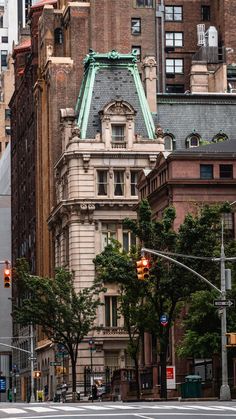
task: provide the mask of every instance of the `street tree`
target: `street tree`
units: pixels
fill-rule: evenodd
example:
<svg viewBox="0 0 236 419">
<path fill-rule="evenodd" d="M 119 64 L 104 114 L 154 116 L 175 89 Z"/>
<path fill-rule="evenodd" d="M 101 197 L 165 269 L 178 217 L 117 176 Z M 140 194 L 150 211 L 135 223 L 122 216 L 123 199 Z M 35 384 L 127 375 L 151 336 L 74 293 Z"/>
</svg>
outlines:
<svg viewBox="0 0 236 419">
<path fill-rule="evenodd" d="M 132 254 L 128 254 L 121 249 L 121 245 L 118 241 L 112 240 L 101 254 L 97 255 L 94 261 L 96 269 L 96 279 L 103 282 L 106 287 L 110 283 L 117 283 L 119 288 L 119 302 L 118 306 L 119 314 L 124 318 L 124 328 L 128 334 L 129 340 L 127 350 L 135 366 L 135 374 L 137 399 L 140 399 L 139 366 L 139 353 L 142 337 L 145 330 L 147 330 L 150 320 L 148 314 L 145 293 L 145 285 L 141 282 L 137 281 L 135 266 L 135 262 L 137 258 L 136 253 Z"/>
<path fill-rule="evenodd" d="M 102 289 L 98 282 L 93 286 L 89 288 L 85 288 L 77 292 L 74 287 L 73 276 L 69 271 L 61 268 L 56 269 L 54 278 L 41 277 L 30 275 L 26 260 L 20 259 L 17 263 L 14 274 L 14 281 L 17 288 L 17 292 L 19 304 L 16 304 L 13 310 L 14 321 L 23 326 L 31 324 L 41 326 L 42 330 L 51 341 L 57 344 L 62 344 L 69 355 L 71 363 L 72 377 L 72 389 L 74 400 L 76 396 L 76 368 L 79 345 L 93 327 L 97 308 L 100 304 L 99 294 Z"/>
<path fill-rule="evenodd" d="M 228 204 L 196 207 L 195 216 L 188 213 L 178 231 L 174 231 L 175 212 L 174 208 L 169 207 L 164 212 L 161 220 L 153 221 L 148 201 L 142 201 L 139 208 L 137 221 L 131 220 L 126 220 L 125 224 L 139 239 L 143 247 L 161 251 L 177 253 L 194 256 L 202 256 L 204 260 L 192 259 L 181 259 L 181 261 L 207 278 L 215 285 L 219 286 L 220 278 L 218 266 L 209 263 L 208 257 L 219 256 L 220 252 L 221 232 L 221 221 L 222 213 L 229 212 L 230 208 Z M 166 375 L 167 353 L 171 326 L 181 313 L 181 304 L 189 301 L 190 296 L 197 291 L 208 289 L 207 285 L 188 271 L 160 257 L 152 256 L 150 260 L 152 268 L 150 277 L 146 284 L 145 290 L 152 321 L 148 327 L 158 339 L 158 348 L 161 370 L 161 397 L 167 398 Z M 164 313 L 169 321 L 165 326 L 160 322 L 160 318 Z"/>
</svg>

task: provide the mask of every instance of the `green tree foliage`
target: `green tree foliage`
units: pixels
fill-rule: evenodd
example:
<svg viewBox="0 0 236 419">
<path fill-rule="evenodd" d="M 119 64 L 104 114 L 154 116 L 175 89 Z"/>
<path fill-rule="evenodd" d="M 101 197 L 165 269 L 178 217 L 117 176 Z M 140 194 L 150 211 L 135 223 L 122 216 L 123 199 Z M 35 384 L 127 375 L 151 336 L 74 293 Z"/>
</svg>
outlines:
<svg viewBox="0 0 236 419">
<path fill-rule="evenodd" d="M 72 274 L 61 268 L 57 269 L 55 273 L 55 278 L 49 278 L 34 276 L 30 275 L 26 261 L 22 259 L 18 261 L 14 274 L 15 282 L 19 292 L 19 303 L 14 307 L 13 314 L 14 320 L 22 326 L 30 324 L 41 326 L 43 331 L 52 342 L 63 344 L 70 356 L 72 371 L 72 391 L 75 397 L 76 389 L 76 368 L 78 349 L 80 343 L 93 327 L 96 316 L 96 310 L 100 302 L 98 294 L 101 290 L 101 286 L 98 282 L 93 286 L 89 288 L 85 288 L 78 292 L 75 291 Z"/>
<path fill-rule="evenodd" d="M 126 328 L 129 323 L 136 334 L 135 358 L 137 359 L 141 334 L 145 331 L 151 332 L 153 336 L 157 338 L 157 344 L 161 369 L 161 394 L 162 398 L 167 398 L 166 379 L 166 369 L 167 351 L 169 342 L 170 328 L 181 313 L 181 305 L 184 301 L 191 304 L 190 296 L 198 291 L 205 291 L 211 293 L 207 284 L 186 270 L 169 261 L 159 257 L 148 255 L 151 264 L 150 277 L 148 281 L 138 281 L 135 272 L 135 258 L 129 257 L 113 246 L 109 246 L 95 261 L 99 280 L 106 282 L 117 282 L 121 289 L 121 311 L 124 317 Z M 222 213 L 230 211 L 229 204 L 197 207 L 194 215 L 188 214 L 178 231 L 174 231 L 175 209 L 170 207 L 165 210 L 161 220 L 153 220 L 150 207 L 146 199 L 140 203 L 137 221 L 126 219 L 124 225 L 136 235 L 143 247 L 162 251 L 202 257 L 203 259 L 184 259 L 173 256 L 207 278 L 218 287 L 220 282 L 219 265 L 209 262 L 209 257 L 220 256 L 221 224 Z M 201 333 L 198 345 L 198 353 L 203 355 L 206 342 L 212 340 L 208 350 L 214 351 L 219 341 L 217 321 L 213 330 L 206 330 L 200 328 L 204 322 L 198 324 L 199 329 L 191 329 L 182 346 L 182 354 L 190 342 L 192 348 L 196 342 L 197 337 Z M 168 315 L 169 321 L 165 327 L 160 324 L 160 317 L 164 314 Z M 196 302 L 203 307 L 207 300 L 203 294 L 202 299 L 196 294 Z M 215 320 L 215 314 L 211 307 L 212 315 Z M 191 324 L 186 324 L 187 328 Z M 205 324 L 209 324 L 208 320 Z"/>
</svg>

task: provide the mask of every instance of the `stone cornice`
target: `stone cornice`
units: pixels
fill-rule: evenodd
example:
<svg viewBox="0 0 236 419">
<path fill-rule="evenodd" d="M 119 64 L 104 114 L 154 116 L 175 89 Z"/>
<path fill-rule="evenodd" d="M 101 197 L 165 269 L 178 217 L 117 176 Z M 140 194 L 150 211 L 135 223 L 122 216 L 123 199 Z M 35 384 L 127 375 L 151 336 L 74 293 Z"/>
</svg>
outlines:
<svg viewBox="0 0 236 419">
<path fill-rule="evenodd" d="M 88 200 L 82 199 L 69 200 L 61 202 L 57 205 L 51 213 L 47 221 L 49 226 L 49 228 L 53 228 L 53 225 L 56 225 L 62 222 L 62 219 L 66 216 L 69 220 L 71 216 L 75 216 L 79 222 L 83 223 L 86 221 L 92 222 L 96 221 L 95 211 L 100 210 L 109 209 L 109 211 L 113 210 L 117 210 L 126 209 L 133 210 L 137 204 L 138 200 L 138 197 L 132 200 L 123 198 L 108 198 L 103 200 L 96 198 Z"/>
<path fill-rule="evenodd" d="M 87 150 L 69 151 L 65 152 L 59 159 L 55 164 L 54 169 L 58 169 L 71 159 L 77 158 L 81 157 L 82 161 L 84 158 L 84 156 L 90 156 L 90 161 L 94 158 L 99 158 L 99 159 L 103 158 L 116 159 L 123 159 L 127 162 L 127 159 L 143 158 L 149 159 L 151 155 L 152 162 L 155 155 L 156 158 L 160 152 L 160 151 L 155 152 L 151 150 L 144 152 L 143 150 L 138 151 L 134 150 L 130 151 L 126 149 L 122 149 L 121 151 L 113 150 L 100 150 L 92 151 L 88 149 Z M 153 140 L 148 140 L 147 143 L 153 144 Z M 154 144 L 158 145 L 157 143 Z"/>
</svg>

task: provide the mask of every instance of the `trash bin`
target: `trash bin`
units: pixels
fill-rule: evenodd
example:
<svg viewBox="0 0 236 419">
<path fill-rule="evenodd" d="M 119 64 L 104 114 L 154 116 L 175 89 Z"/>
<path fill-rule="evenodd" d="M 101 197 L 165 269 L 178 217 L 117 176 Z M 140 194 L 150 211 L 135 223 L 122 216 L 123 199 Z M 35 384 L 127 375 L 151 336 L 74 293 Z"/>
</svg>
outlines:
<svg viewBox="0 0 236 419">
<path fill-rule="evenodd" d="M 181 397 L 184 398 L 200 398 L 202 394 L 201 381 L 201 377 L 198 375 L 189 375 L 185 377 L 185 382 L 181 384 Z"/>
</svg>

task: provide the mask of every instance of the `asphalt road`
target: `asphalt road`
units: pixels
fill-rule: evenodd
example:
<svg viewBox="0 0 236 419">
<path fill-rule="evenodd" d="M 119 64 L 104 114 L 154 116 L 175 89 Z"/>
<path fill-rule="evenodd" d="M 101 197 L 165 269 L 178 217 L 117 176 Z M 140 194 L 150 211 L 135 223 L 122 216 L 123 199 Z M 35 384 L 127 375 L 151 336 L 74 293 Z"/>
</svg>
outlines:
<svg viewBox="0 0 236 419">
<path fill-rule="evenodd" d="M 119 419 L 171 419 L 175 418 L 188 419 L 216 419 L 223 418 L 225 419 L 236 418 L 236 401 L 226 402 L 215 401 L 213 402 L 163 402 L 149 403 L 145 402 L 135 403 L 110 402 L 82 403 L 71 404 L 67 403 L 63 404 L 57 403 L 34 403 L 30 404 L 20 403 L 0 403 L 0 419 L 29 419 L 48 418 L 84 419 L 88 418 Z"/>
</svg>

